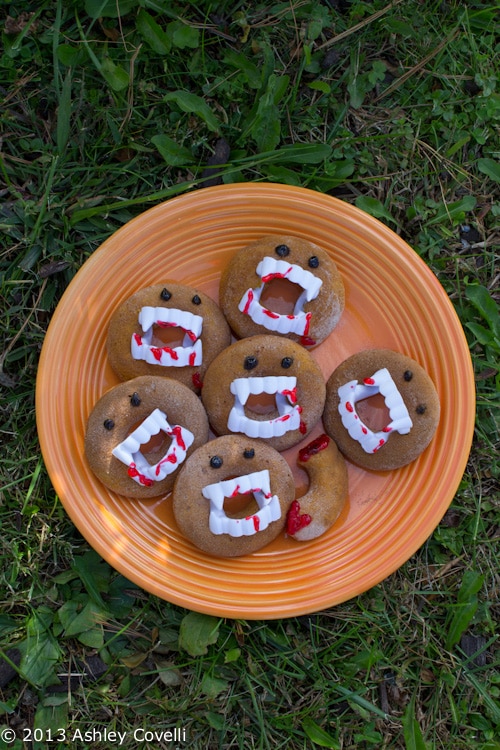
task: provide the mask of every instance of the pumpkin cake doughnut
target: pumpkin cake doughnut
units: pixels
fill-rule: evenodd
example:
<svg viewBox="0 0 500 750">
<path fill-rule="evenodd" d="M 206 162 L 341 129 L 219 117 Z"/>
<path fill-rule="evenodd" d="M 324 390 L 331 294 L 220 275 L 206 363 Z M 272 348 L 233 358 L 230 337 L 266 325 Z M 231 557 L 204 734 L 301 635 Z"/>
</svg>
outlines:
<svg viewBox="0 0 500 750">
<path fill-rule="evenodd" d="M 217 435 L 240 433 L 250 438 L 264 439 L 271 446 L 279 451 L 292 447 L 308 435 L 321 416 L 325 402 L 326 390 L 324 378 L 319 366 L 306 349 L 293 341 L 270 335 L 262 335 L 243 339 L 232 344 L 217 356 L 207 370 L 201 396 L 212 428 Z"/>
<path fill-rule="evenodd" d="M 86 458 L 90 468 L 103 484 L 111 490 L 126 497 L 137 498 L 155 497 L 171 492 L 178 469 L 195 449 L 208 440 L 208 419 L 200 399 L 186 386 L 169 378 L 141 376 L 109 389 L 98 401 L 92 410 L 88 419 L 84 445 Z"/>
<path fill-rule="evenodd" d="M 284 529 L 287 512 L 295 494 L 295 486 L 292 472 L 284 457 L 264 442 L 257 440 L 249 440 L 243 436 L 228 435 L 217 438 L 198 448 L 188 459 L 178 474 L 173 491 L 173 513 L 180 530 L 196 547 L 212 555 L 222 557 L 234 557 L 252 553 L 274 540 Z"/>
<path fill-rule="evenodd" d="M 164 376 L 177 380 L 198 393 L 202 385 L 204 374 L 209 364 L 216 355 L 230 343 L 231 337 L 229 326 L 217 304 L 205 294 L 190 287 L 168 280 L 164 283 L 143 288 L 124 301 L 116 310 L 110 320 L 107 338 L 107 349 L 109 361 L 116 375 L 123 381 L 142 375 Z"/>
<path fill-rule="evenodd" d="M 309 490 L 301 497 L 292 502 L 287 516 L 286 533 L 298 541 L 308 541 L 316 538 L 325 533 L 336 521 L 345 505 L 348 495 L 348 478 L 346 462 L 333 440 L 326 434 L 322 434 L 299 451 L 297 462 L 298 466 L 304 469 L 309 477 Z"/>
<path fill-rule="evenodd" d="M 297 237 L 270 235 L 262 238 L 238 251 L 222 272 L 219 293 L 220 306 L 231 327 L 239 338 L 268 333 L 284 336 L 310 348 L 322 342 L 337 325 L 344 309 L 345 301 L 344 285 L 335 263 L 326 251 L 311 242 Z"/>
<path fill-rule="evenodd" d="M 335 441 L 346 458 L 366 469 L 377 470 L 392 470 L 405 465 L 416 459 L 432 440 L 439 421 L 440 405 L 436 389 L 428 373 L 414 360 L 398 352 L 386 349 L 360 351 L 341 363 L 328 379 L 326 403 L 323 418 L 325 430 Z"/>
</svg>

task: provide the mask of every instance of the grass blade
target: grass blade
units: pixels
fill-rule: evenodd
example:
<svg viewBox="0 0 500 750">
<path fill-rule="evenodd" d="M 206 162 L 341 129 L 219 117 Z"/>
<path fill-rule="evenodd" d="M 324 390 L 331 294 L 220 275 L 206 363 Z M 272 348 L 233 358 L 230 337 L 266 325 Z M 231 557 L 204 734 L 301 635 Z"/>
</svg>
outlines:
<svg viewBox="0 0 500 750">
<path fill-rule="evenodd" d="M 406 709 L 402 719 L 403 725 L 403 731 L 406 750 L 426 750 L 426 745 L 418 722 L 415 716 L 415 695 L 413 695 Z"/>
<path fill-rule="evenodd" d="M 446 649 L 450 650 L 459 642 L 462 635 L 470 624 L 478 607 L 478 599 L 477 594 L 481 588 L 484 582 L 484 576 L 476 571 L 466 571 L 463 577 L 462 584 L 457 597 L 457 604 L 449 623 L 447 639 L 445 645 Z"/>
<path fill-rule="evenodd" d="M 71 92 L 72 80 L 71 69 L 68 69 L 63 82 L 57 113 L 56 142 L 59 155 L 63 155 L 69 139 L 70 130 L 71 108 Z"/>
<path fill-rule="evenodd" d="M 340 750 L 340 745 L 331 735 L 324 730 L 315 722 L 311 718 L 306 717 L 302 724 L 304 730 L 308 738 L 316 745 L 327 748 L 331 748 L 334 750 Z"/>
</svg>

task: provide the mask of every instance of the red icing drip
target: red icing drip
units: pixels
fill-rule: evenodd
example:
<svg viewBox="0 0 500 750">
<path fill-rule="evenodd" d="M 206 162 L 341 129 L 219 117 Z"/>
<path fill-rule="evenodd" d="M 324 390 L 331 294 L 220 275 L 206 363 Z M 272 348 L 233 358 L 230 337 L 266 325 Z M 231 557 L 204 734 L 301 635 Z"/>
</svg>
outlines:
<svg viewBox="0 0 500 750">
<path fill-rule="evenodd" d="M 286 534 L 293 535 L 303 528 L 309 525 L 312 520 L 310 514 L 300 514 L 300 505 L 298 501 L 294 500 L 291 505 L 287 515 L 286 530 Z"/>
<path fill-rule="evenodd" d="M 313 346 L 317 343 L 316 342 L 315 340 L 306 335 L 305 335 L 301 337 L 300 341 L 301 345 L 306 346 Z"/>
<path fill-rule="evenodd" d="M 346 410 L 351 413 L 355 410 L 354 409 L 353 405 L 349 402 L 347 402 L 345 406 L 346 406 Z"/>
<path fill-rule="evenodd" d="M 247 294 L 247 299 L 243 310 L 243 314 L 249 314 L 249 310 L 251 303 L 254 299 L 254 295 L 252 290 L 249 290 Z"/>
<path fill-rule="evenodd" d="M 301 420 L 300 422 L 299 429 L 300 433 L 304 435 L 307 433 L 307 426 L 305 422 Z"/>
<path fill-rule="evenodd" d="M 187 330 L 185 330 L 185 332 L 191 341 L 195 342 L 197 340 L 197 336 L 196 335 L 193 331 Z"/>
<path fill-rule="evenodd" d="M 164 353 L 168 354 L 175 361 L 179 359 L 177 352 L 172 348 L 167 346 L 162 348 L 156 347 L 151 347 L 151 351 L 154 357 L 157 361 L 161 361 L 162 355 Z"/>
<path fill-rule="evenodd" d="M 369 377 L 366 377 L 363 382 L 367 385 L 373 385 L 375 384 L 375 380 L 373 378 Z"/>
<path fill-rule="evenodd" d="M 255 516 L 249 516 L 244 520 L 247 520 L 252 519 L 254 527 L 255 532 L 258 532 L 260 528 L 260 520 L 258 516 L 254 515 Z"/>
<path fill-rule="evenodd" d="M 137 469 L 135 463 L 131 463 L 128 470 L 128 475 L 133 478 L 137 477 L 142 485 L 147 486 L 152 486 L 154 481 L 141 474 Z"/>
<path fill-rule="evenodd" d="M 297 400 L 297 389 L 295 388 L 290 390 L 285 388 L 282 392 L 283 395 L 287 396 L 289 400 L 292 404 L 296 404 Z"/>
<path fill-rule="evenodd" d="M 291 414 L 285 414 L 278 418 L 277 418 L 276 422 L 284 422 L 290 419 Z"/>
<path fill-rule="evenodd" d="M 195 388 L 197 388 L 201 389 L 203 385 L 203 384 L 200 373 L 197 372 L 192 375 L 192 381 Z"/>
<path fill-rule="evenodd" d="M 196 354 L 195 352 L 191 352 L 189 356 L 189 366 L 195 366 Z"/>
<path fill-rule="evenodd" d="M 163 351 L 167 354 L 174 360 L 178 360 L 178 355 L 173 348 L 169 347 L 163 347 L 162 351 Z"/>
<path fill-rule="evenodd" d="M 285 273 L 272 273 L 268 274 L 265 276 L 261 277 L 261 279 L 263 283 L 267 283 L 272 280 L 275 279 L 285 278 L 292 270 L 290 266 Z"/>
<path fill-rule="evenodd" d="M 263 310 L 264 314 L 273 319 L 276 319 L 280 317 L 279 314 L 276 313 L 266 308 L 263 308 Z"/>
<path fill-rule="evenodd" d="M 232 493 L 231 497 L 236 497 L 239 493 L 240 495 L 239 490 L 240 486 L 238 485 L 236 485 L 236 487 Z"/>
<path fill-rule="evenodd" d="M 135 341 L 138 346 L 142 346 L 142 338 L 139 334 L 135 333 L 134 334 L 134 339 Z"/>
<path fill-rule="evenodd" d="M 309 333 L 310 327 L 310 325 L 312 314 L 313 313 L 310 312 L 306 313 L 306 323 L 303 336 L 307 338 Z"/>
<path fill-rule="evenodd" d="M 177 425 L 172 428 L 172 432 L 178 445 L 182 450 L 186 450 L 186 446 L 184 441 L 182 438 L 182 430 L 181 426 Z"/>
<path fill-rule="evenodd" d="M 160 468 L 163 463 L 170 463 L 174 464 L 177 463 L 177 458 L 174 451 L 174 453 L 169 454 L 157 464 L 157 466 L 155 472 L 157 476 L 160 474 Z"/>
<path fill-rule="evenodd" d="M 330 441 L 330 438 L 326 434 L 322 434 L 310 443 L 299 451 L 299 460 L 302 462 L 306 462 L 314 455 L 327 448 Z"/>
<path fill-rule="evenodd" d="M 382 431 L 386 433 L 388 433 L 392 431 L 392 428 L 389 426 L 385 426 L 387 427 L 384 427 Z"/>
</svg>

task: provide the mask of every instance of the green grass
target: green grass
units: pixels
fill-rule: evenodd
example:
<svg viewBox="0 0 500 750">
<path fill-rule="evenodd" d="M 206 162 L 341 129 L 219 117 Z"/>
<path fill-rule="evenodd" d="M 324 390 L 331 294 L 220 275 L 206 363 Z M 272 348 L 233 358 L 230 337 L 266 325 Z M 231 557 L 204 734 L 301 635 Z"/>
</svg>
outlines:
<svg viewBox="0 0 500 750">
<path fill-rule="evenodd" d="M 140 733 L 185 729 L 180 748 L 378 748 L 500 749 L 500 683 L 498 637 L 498 555 L 500 516 L 498 481 L 498 358 L 500 346 L 498 295 L 498 56 L 492 5 L 485 2 L 298 2 L 257 3 L 88 0 L 1 3 L 0 220 L 0 300 L 3 325 L 0 346 L 0 523 L 1 527 L 0 700 L 3 727 L 15 729 L 15 742 L 2 734 L 4 746 L 20 748 L 32 737 L 39 746 L 109 748 L 119 742 L 85 732 L 125 732 L 123 747 L 171 747 L 171 742 Z M 477 382 L 476 432 L 468 466 L 449 512 L 428 541 L 400 570 L 366 593 L 331 610 L 304 617 L 265 622 L 242 622 L 195 615 L 135 588 L 95 555 L 64 513 L 41 461 L 35 426 L 34 391 L 38 357 L 53 309 L 78 268 L 115 229 L 158 201 L 203 186 L 214 158 L 223 182 L 276 181 L 327 192 L 374 214 L 411 244 L 438 277 L 455 306 L 469 341 Z M 91 658 L 98 674 L 85 676 L 82 664 Z"/>
</svg>

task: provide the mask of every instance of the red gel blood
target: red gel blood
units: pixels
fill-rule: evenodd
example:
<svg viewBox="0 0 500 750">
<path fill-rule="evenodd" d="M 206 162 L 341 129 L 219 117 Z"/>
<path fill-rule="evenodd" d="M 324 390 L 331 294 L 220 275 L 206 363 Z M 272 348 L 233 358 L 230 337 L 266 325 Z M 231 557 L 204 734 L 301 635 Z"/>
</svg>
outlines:
<svg viewBox="0 0 500 750">
<path fill-rule="evenodd" d="M 300 514 L 300 505 L 298 501 L 294 500 L 291 505 L 287 515 L 286 532 L 289 535 L 293 535 L 303 528 L 307 526 L 311 523 L 311 516 L 308 514 Z"/>
<path fill-rule="evenodd" d="M 203 385 L 203 381 L 202 381 L 200 373 L 197 372 L 192 375 L 192 381 L 195 388 L 197 388 L 201 389 Z"/>
<path fill-rule="evenodd" d="M 330 438 L 325 434 L 321 435 L 299 451 L 299 460 L 302 462 L 307 462 L 310 458 L 326 448 L 330 442 Z"/>
</svg>

